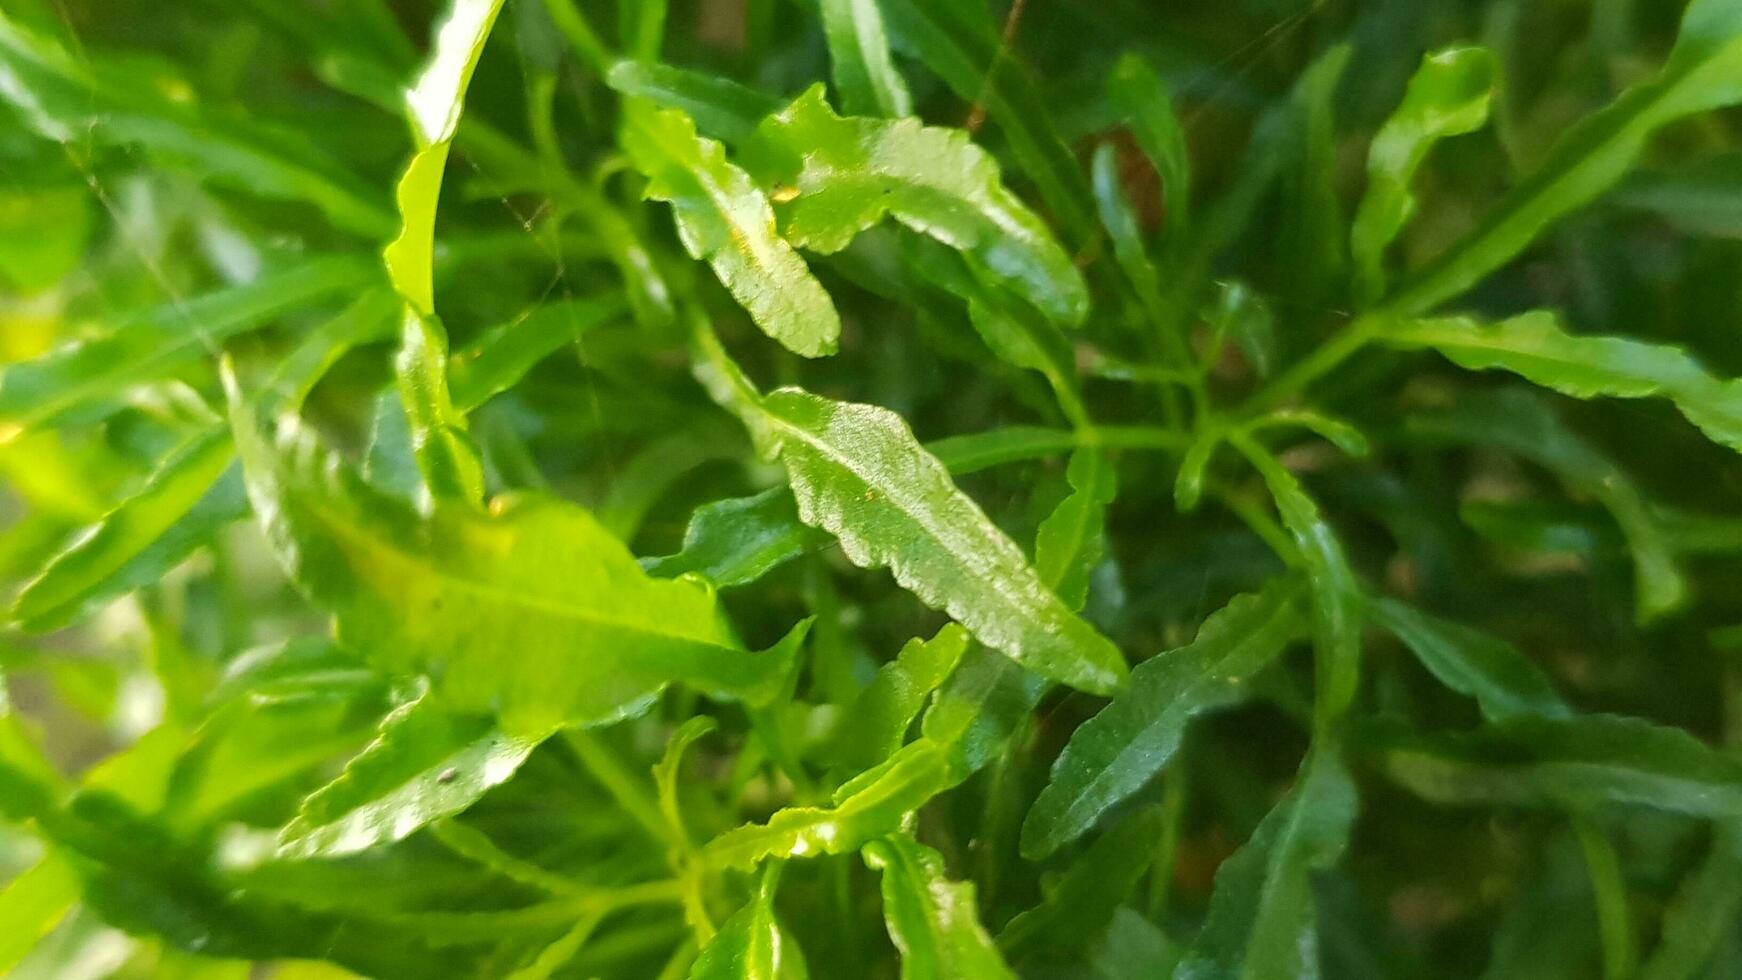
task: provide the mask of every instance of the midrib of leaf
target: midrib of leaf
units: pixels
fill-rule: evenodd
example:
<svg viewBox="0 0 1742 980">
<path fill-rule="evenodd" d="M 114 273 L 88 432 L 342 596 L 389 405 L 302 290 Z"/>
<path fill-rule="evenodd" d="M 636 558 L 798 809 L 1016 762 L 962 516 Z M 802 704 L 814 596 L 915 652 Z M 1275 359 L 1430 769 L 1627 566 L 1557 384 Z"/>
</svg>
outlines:
<svg viewBox="0 0 1742 980">
<path fill-rule="evenodd" d="M 422 574 L 457 590 L 501 603 L 546 613 L 556 618 L 567 619 L 626 632 L 691 643 L 729 652 L 741 652 L 700 638 L 652 629 L 646 624 L 614 619 L 526 593 L 496 589 L 481 581 L 461 578 L 448 572 L 440 566 L 423 560 L 418 556 L 389 546 L 381 539 L 350 523 L 336 520 L 323 508 L 307 508 L 315 518 L 336 536 L 364 546 L 365 551 L 381 556 L 390 563 Z"/>
</svg>

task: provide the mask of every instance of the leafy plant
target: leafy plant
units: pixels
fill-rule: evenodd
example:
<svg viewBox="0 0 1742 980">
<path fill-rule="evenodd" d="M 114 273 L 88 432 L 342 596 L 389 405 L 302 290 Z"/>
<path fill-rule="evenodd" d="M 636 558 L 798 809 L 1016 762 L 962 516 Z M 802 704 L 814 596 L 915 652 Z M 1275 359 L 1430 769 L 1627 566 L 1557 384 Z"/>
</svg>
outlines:
<svg viewBox="0 0 1742 980">
<path fill-rule="evenodd" d="M 0 971 L 16 977 L 1368 977 L 1731 977 L 1742 969 L 1742 590 L 1741 207 L 1742 1 L 1064 4 L 957 0 L 577 4 L 570 0 L 131 5 L 14 0 L 0 10 L 0 548 Z"/>
</svg>

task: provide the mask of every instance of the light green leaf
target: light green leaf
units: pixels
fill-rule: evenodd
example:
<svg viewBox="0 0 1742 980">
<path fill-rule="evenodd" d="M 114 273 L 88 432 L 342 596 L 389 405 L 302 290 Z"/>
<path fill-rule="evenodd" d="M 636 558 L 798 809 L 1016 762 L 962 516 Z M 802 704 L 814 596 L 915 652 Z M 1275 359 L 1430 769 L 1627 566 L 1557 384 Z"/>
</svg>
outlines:
<svg viewBox="0 0 1742 980">
<path fill-rule="evenodd" d="M 111 146 L 144 148 L 148 153 L 234 189 L 259 196 L 312 203 L 344 230 L 376 240 L 390 232 L 392 220 L 369 187 L 321 153 L 302 135 L 203 110 L 182 79 L 161 76 L 134 64 L 76 57 L 57 42 L 0 13 L 0 99 L 17 108 L 25 121 L 44 137 L 70 146 L 78 154 L 89 141 Z"/>
<path fill-rule="evenodd" d="M 513 738 L 498 731 L 484 718 L 453 716 L 427 692 L 384 718 L 377 738 L 349 763 L 339 777 L 303 801 L 296 818 L 279 833 L 279 854 L 297 858 L 338 857 L 402 839 L 429 823 L 464 811 L 494 786 L 508 780 L 537 745 L 539 738 Z"/>
<path fill-rule="evenodd" d="M 903 117 L 912 114 L 912 103 L 905 81 L 893 64 L 881 14 L 875 0 L 821 0 L 820 11 L 831 60 L 832 76 L 848 114 L 863 116 Z"/>
<path fill-rule="evenodd" d="M 1042 904 L 1016 915 L 998 936 L 998 945 L 1014 958 L 1031 956 L 1058 957 L 1094 943 L 1107 928 L 1113 916 L 1148 869 L 1155 852 L 1154 843 L 1163 833 L 1162 809 L 1151 806 L 1139 810 L 1096 841 L 1066 869 Z"/>
<path fill-rule="evenodd" d="M 1248 841 L 1218 869 L 1207 915 L 1199 936 L 1174 973 L 1175 980 L 1266 980 L 1273 977 L 1307 978 L 1320 976 L 1318 938 L 1311 875 L 1336 864 L 1346 847 L 1357 808 L 1355 786 L 1332 746 L 1315 745 L 1294 788 L 1260 823 Z"/>
<path fill-rule="evenodd" d="M 468 412 L 517 384 L 535 364 L 591 330 L 623 315 L 627 308 L 620 295 L 570 299 L 542 305 L 521 316 L 490 327 L 463 348 L 450 354 L 448 369 L 449 389 L 454 406 L 461 412 Z"/>
<path fill-rule="evenodd" d="M 712 867 L 750 869 L 767 858 L 798 858 L 849 853 L 869 841 L 898 831 L 905 817 L 933 797 L 959 783 L 967 774 L 954 772 L 947 752 L 935 742 L 923 739 L 904 747 L 880 767 L 841 787 L 833 807 L 791 807 L 778 811 L 764 824 L 749 824 L 721 834 L 704 846 L 703 855 Z"/>
<path fill-rule="evenodd" d="M 723 284 L 763 331 L 802 357 L 818 357 L 836 351 L 841 321 L 832 301 L 797 253 L 777 233 L 771 203 L 743 171 L 727 160 L 721 144 L 697 135 L 693 121 L 682 113 L 631 102 L 625 106 L 622 146 L 635 165 L 648 178 L 647 197 L 671 203 L 680 238 L 691 257 L 708 261 Z"/>
<path fill-rule="evenodd" d="M 896 834 L 867 844 L 863 849 L 866 865 L 881 873 L 884 916 L 890 937 L 901 955 L 901 980 L 949 980 L 972 977 L 988 980 L 1014 980 L 1014 976 L 980 923 L 972 884 L 954 882 L 946 877 L 942 856 L 905 834 Z"/>
<path fill-rule="evenodd" d="M 1100 712 L 1078 727 L 1052 766 L 1051 779 L 1035 801 L 1023 826 L 1022 853 L 1032 860 L 1042 859 L 1089 830 L 1104 812 L 1140 789 L 1171 761 L 1192 718 L 1242 699 L 1248 682 L 1303 631 L 1295 584 L 1279 579 L 1261 592 L 1241 595 L 1205 620 L 1192 644 L 1156 655 L 1133 669 L 1130 685 Z"/>
<path fill-rule="evenodd" d="M 1566 133 L 1554 146 L 1544 163 L 1474 230 L 1409 281 L 1386 305 L 1392 311 L 1409 315 L 1424 313 L 1456 296 L 1517 255 L 1547 226 L 1613 187 L 1633 165 L 1651 133 L 1678 118 L 1742 102 L 1742 9 L 1731 0 L 1694 0 L 1686 7 L 1675 48 L 1658 76 L 1633 87 Z"/>
<path fill-rule="evenodd" d="M 88 188 L 75 184 L 68 186 L 10 189 L 0 193 L 0 277 L 26 295 L 51 287 L 76 267 L 84 255 L 92 224 L 91 196 Z"/>
<path fill-rule="evenodd" d="M 1119 113 L 1160 177 L 1166 206 L 1165 226 L 1170 238 L 1183 235 L 1190 226 L 1190 163 L 1183 129 L 1176 115 L 1171 95 L 1165 84 L 1144 58 L 1128 52 L 1116 62 L 1107 82 L 1108 98 Z"/>
<path fill-rule="evenodd" d="M 721 588 L 749 584 L 775 568 L 825 543 L 829 538 L 800 522 L 791 492 L 782 486 L 753 496 L 716 501 L 696 509 L 686 530 L 682 549 L 676 554 L 643 561 L 649 573 L 665 578 L 690 573 L 699 574 Z"/>
<path fill-rule="evenodd" d="M 1482 398 L 1468 400 L 1451 411 L 1409 417 L 1405 426 L 1413 435 L 1490 446 L 1524 457 L 1558 475 L 1573 489 L 1602 503 L 1620 528 L 1634 557 L 1637 618 L 1645 621 L 1679 607 L 1688 597 L 1688 585 L 1676 564 L 1672 550 L 1638 486 L 1618 466 L 1564 426 L 1542 402 L 1527 391 L 1486 392 Z"/>
<path fill-rule="evenodd" d="M 662 758 L 653 768 L 658 803 L 672 840 L 678 842 L 679 847 L 685 849 L 692 847 L 690 833 L 683 819 L 679 797 L 680 769 L 684 754 L 690 745 L 716 729 L 718 724 L 711 716 L 701 715 L 690 718 L 674 732 L 668 741 Z"/>
<path fill-rule="evenodd" d="M 254 507 L 292 577 L 311 597 L 336 615 L 340 640 L 370 656 L 389 673 L 431 674 L 443 703 L 461 714 L 494 712 L 510 736 L 542 735 L 563 724 L 600 724 L 639 712 L 670 682 L 682 678 L 718 696 L 759 700 L 781 690 L 803 634 L 802 626 L 770 654 L 745 652 L 722 619 L 711 591 L 693 582 L 649 579 L 629 552 L 583 508 L 531 495 L 498 497 L 486 513 L 437 500 L 425 516 L 365 484 L 293 427 L 278 450 L 265 443 L 250 412 L 232 395 L 232 420 Z"/>
<path fill-rule="evenodd" d="M 1367 604 L 1368 615 L 1375 624 L 1397 636 L 1435 677 L 1452 689 L 1476 699 L 1486 720 L 1496 723 L 1521 714 L 1563 718 L 1571 713 L 1540 668 L 1504 640 L 1429 615 L 1395 599 L 1375 598 Z"/>
<path fill-rule="evenodd" d="M 1625 804 L 1713 818 L 1742 817 L 1742 762 L 1709 748 L 1682 729 L 1656 726 L 1642 720 L 1609 715 L 1580 715 L 1562 718 L 1519 716 L 1464 736 L 1385 736 L 1378 739 L 1380 766 L 1395 780 L 1430 802 L 1460 805 L 1544 806 L 1578 810 L 1605 804 Z"/>
<path fill-rule="evenodd" d="M 1091 573 L 1101 560 L 1104 548 L 1105 515 L 1117 492 L 1116 470 L 1104 453 L 1093 449 L 1081 449 L 1072 454 L 1067 470 L 1067 479 L 1073 490 L 1041 524 L 1037 531 L 1035 551 L 1035 570 L 1042 580 L 1073 610 L 1080 610 L 1086 601 Z"/>
<path fill-rule="evenodd" d="M 81 532 L 20 591 L 12 610 L 12 619 L 32 631 L 57 628 L 96 604 L 155 581 L 212 537 L 218 529 L 247 515 L 247 504 L 228 426 L 217 421 L 173 450 L 138 490 L 115 505 L 96 523 Z M 393 306 L 385 290 L 373 290 L 305 337 L 275 368 L 255 398 L 258 408 L 295 407 L 332 364 L 349 349 L 385 334 Z"/>
<path fill-rule="evenodd" d="M 849 708 L 836 735 L 831 754 L 844 765 L 862 770 L 883 762 L 900 748 L 912 723 L 932 693 L 946 681 L 967 650 L 970 640 L 968 633 L 957 624 L 946 624 L 930 640 L 909 639 L 893 661 L 883 665 Z"/>
<path fill-rule="evenodd" d="M 27 953 L 63 919 L 79 897 L 79 883 L 72 867 L 57 853 L 49 851 L 31 867 L 10 880 L 0 892 L 0 971 L 9 971 L 21 961 Z"/>
<path fill-rule="evenodd" d="M 427 492 L 433 497 L 479 505 L 484 497 L 482 462 L 467 430 L 467 419 L 452 403 L 447 381 L 448 356 L 446 334 L 433 316 L 425 316 L 408 306 L 403 317 L 400 348 L 395 359 L 396 385 L 409 427 L 413 452 Z"/>
<path fill-rule="evenodd" d="M 244 284 L 123 316 L 100 336 L 59 347 L 33 360 L 0 366 L 0 429 L 31 429 L 53 422 L 71 409 L 94 400 L 120 396 L 129 385 L 163 378 L 232 337 L 261 326 L 289 312 L 303 310 L 331 296 L 361 290 L 377 281 L 378 273 L 356 258 L 332 256 L 310 259 Z"/>
<path fill-rule="evenodd" d="M 1072 261 L 1041 220 L 1003 185 L 996 161 L 972 143 L 967 131 L 925 126 L 916 118 L 892 120 L 837 116 L 825 101 L 819 84 L 762 123 L 745 152 L 749 167 L 767 182 L 798 192 L 781 206 L 784 236 L 800 247 L 828 254 L 843 250 L 856 235 L 888 217 L 967 254 L 995 280 L 1020 294 L 1058 323 L 1080 324 L 1088 312 L 1087 288 Z"/>
<path fill-rule="evenodd" d="M 756 892 L 749 903 L 732 916 L 701 952 L 689 973 L 690 980 L 789 980 L 807 976 L 802 955 L 775 917 L 774 901 L 782 866 L 780 862 L 771 862 L 760 877 Z"/>
<path fill-rule="evenodd" d="M 928 0 L 878 0 L 892 44 L 900 51 L 919 60 L 964 101 L 982 107 L 1001 130 L 1022 170 L 1032 179 L 1044 202 L 1072 241 L 1081 247 L 1095 236 L 1094 203 L 1074 153 L 1059 135 L 1033 77 L 1010 57 L 985 7 L 975 4 L 941 3 Z"/>
<path fill-rule="evenodd" d="M 459 124 L 467 89 L 503 0 L 453 0 L 450 10 L 439 26 L 430 58 L 418 78 L 406 92 L 406 103 L 414 134 L 421 148 L 451 141 Z"/>
<path fill-rule="evenodd" d="M 1408 320 L 1386 328 L 1381 337 L 1392 346 L 1435 349 L 1460 366 L 1472 370 L 1505 369 L 1534 383 L 1577 398 L 1610 397 L 1628 398 L 1666 397 L 1712 440 L 1742 452 L 1742 379 L 1717 379 L 1681 348 L 1616 337 L 1577 336 L 1566 332 L 1555 313 L 1538 310 L 1489 324 L 1464 317 Z"/>
<path fill-rule="evenodd" d="M 1410 184 L 1435 143 L 1442 139 L 1475 131 L 1485 124 L 1498 73 L 1494 57 L 1483 47 L 1445 48 L 1424 56 L 1399 105 L 1373 139 L 1368 156 L 1368 185 L 1351 229 L 1350 246 L 1355 269 L 1355 295 L 1364 306 L 1376 302 L 1385 291 L 1384 251 L 1413 215 L 1416 203 Z"/>
<path fill-rule="evenodd" d="M 1293 474 L 1278 459 L 1242 432 L 1235 432 L 1229 439 L 1251 462 L 1265 480 L 1285 525 L 1300 551 L 1313 593 L 1315 664 L 1318 687 L 1316 702 L 1317 719 L 1322 725 L 1342 716 L 1352 703 L 1359 687 L 1362 593 L 1341 544 L 1317 506 Z"/>
<path fill-rule="evenodd" d="M 950 479 L 943 465 L 922 449 L 900 416 L 876 406 L 836 402 L 793 388 L 775 391 L 760 402 L 759 417 L 771 433 L 797 499 L 801 520 L 835 534 L 848 558 L 864 568 L 889 567 L 899 582 L 928 604 L 945 611 L 985 642 L 1038 674 L 1096 693 L 1114 691 L 1127 672 L 1118 648 L 1075 615 L 1046 586 L 1015 545 Z"/>
</svg>

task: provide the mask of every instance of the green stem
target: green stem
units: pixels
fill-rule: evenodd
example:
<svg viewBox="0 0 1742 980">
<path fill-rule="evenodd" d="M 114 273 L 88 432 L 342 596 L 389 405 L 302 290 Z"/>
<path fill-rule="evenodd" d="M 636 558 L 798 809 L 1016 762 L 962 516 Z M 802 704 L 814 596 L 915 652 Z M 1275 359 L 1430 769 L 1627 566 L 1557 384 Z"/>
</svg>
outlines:
<svg viewBox="0 0 1742 980">
<path fill-rule="evenodd" d="M 1626 889 L 1616 853 L 1610 840 L 1587 816 L 1574 814 L 1572 825 L 1583 853 L 1594 891 L 1601 941 L 1605 980 L 1624 980 L 1634 975 L 1637 957 L 1627 904 Z"/>
<path fill-rule="evenodd" d="M 1303 391 L 1314 382 L 1334 369 L 1378 337 L 1388 317 L 1375 311 L 1356 319 L 1305 358 L 1286 371 L 1273 382 L 1252 396 L 1239 412 L 1240 417 L 1250 418 L 1270 409 L 1280 402 Z"/>
<path fill-rule="evenodd" d="M 570 43 L 582 60 L 588 64 L 602 77 L 607 74 L 617 60 L 571 0 L 545 0 L 545 6 L 555 27 Z"/>
<path fill-rule="evenodd" d="M 565 739 L 589 774 L 611 794 L 627 814 L 645 829 L 654 840 L 664 844 L 670 844 L 666 824 L 652 795 L 634 779 L 622 765 L 613 752 L 593 735 L 581 729 L 564 730 Z"/>
</svg>

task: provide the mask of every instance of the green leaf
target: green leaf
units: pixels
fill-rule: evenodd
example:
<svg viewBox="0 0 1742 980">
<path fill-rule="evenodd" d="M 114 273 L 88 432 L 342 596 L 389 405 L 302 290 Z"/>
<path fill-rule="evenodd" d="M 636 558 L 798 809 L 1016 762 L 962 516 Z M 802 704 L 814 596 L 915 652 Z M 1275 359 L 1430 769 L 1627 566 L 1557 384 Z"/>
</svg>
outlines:
<svg viewBox="0 0 1742 980">
<path fill-rule="evenodd" d="M 1176 980 L 1209 980 L 1215 978 L 1319 977 L 1320 973 L 1318 935 L 1312 890 L 1312 873 L 1334 866 L 1346 848 L 1357 805 L 1354 785 L 1333 747 L 1317 745 L 1303 765 L 1299 780 L 1289 794 L 1263 819 L 1245 844 L 1219 868 L 1203 929 L 1174 974 Z"/>
<path fill-rule="evenodd" d="M 1471 805 L 1548 806 L 1578 811 L 1602 804 L 1625 804 L 1713 818 L 1742 816 L 1742 762 L 1715 751 L 1681 729 L 1656 726 L 1637 719 L 1608 715 L 1580 715 L 1563 718 L 1520 716 L 1463 736 L 1380 735 L 1377 739 L 1379 763 L 1388 775 L 1424 799 L 1442 804 Z"/>
<path fill-rule="evenodd" d="M 1016 159 L 1071 240 L 1080 245 L 1094 239 L 1094 203 L 1074 154 L 1058 133 L 1033 78 L 1008 53 L 983 6 L 931 0 L 877 0 L 895 49 L 914 57 L 939 76 L 958 97 L 981 107 L 997 123 Z"/>
<path fill-rule="evenodd" d="M 26 295 L 51 287 L 75 268 L 84 256 L 92 224 L 91 196 L 87 188 L 76 185 L 58 187 L 10 189 L 0 193 L 0 276 Z"/>
<path fill-rule="evenodd" d="M 1614 463 L 1571 431 L 1539 400 L 1526 391 L 1485 392 L 1482 398 L 1469 400 L 1452 411 L 1408 417 L 1405 427 L 1414 435 L 1491 446 L 1524 457 L 1560 476 L 1571 488 L 1604 504 L 1625 536 L 1634 559 L 1637 618 L 1644 622 L 1679 607 L 1688 598 L 1688 585 L 1677 565 L 1671 547 L 1638 486 Z"/>
<path fill-rule="evenodd" d="M 1386 287 L 1384 251 L 1414 214 L 1416 203 L 1411 187 L 1415 174 L 1437 141 L 1477 130 L 1485 125 L 1498 71 L 1493 56 L 1484 48 L 1460 47 L 1427 53 L 1410 81 L 1402 101 L 1375 136 L 1368 153 L 1368 183 L 1349 236 L 1356 280 L 1355 292 L 1362 305 L 1371 305 L 1383 295 Z"/>
<path fill-rule="evenodd" d="M 1297 478 L 1279 460 L 1241 431 L 1230 435 L 1230 440 L 1250 461 L 1264 479 L 1285 525 L 1299 550 L 1314 595 L 1313 615 L 1317 684 L 1317 718 L 1322 725 L 1346 713 L 1358 691 L 1360 675 L 1362 592 L 1338 538 Z"/>
<path fill-rule="evenodd" d="M 450 354 L 448 369 L 449 390 L 454 407 L 467 413 L 517 384 L 534 365 L 590 331 L 623 315 L 627 308 L 619 295 L 609 294 L 604 296 L 569 299 L 540 306 L 526 313 L 488 328 L 462 349 Z"/>
<path fill-rule="evenodd" d="M 1742 154 L 1728 152 L 1673 171 L 1654 171 L 1637 173 L 1618 188 L 1612 199 L 1616 205 L 1652 214 L 1685 234 L 1732 239 L 1742 238 Z"/>
<path fill-rule="evenodd" d="M 779 862 L 771 862 L 760 877 L 756 891 L 750 902 L 731 917 L 701 952 L 689 973 L 690 980 L 787 980 L 806 975 L 802 954 L 783 929 L 775 913 L 774 900 L 782 866 Z"/>
<path fill-rule="evenodd" d="M 875 0 L 822 0 L 819 7 L 830 55 L 833 80 L 848 114 L 863 116 L 905 117 L 912 114 L 912 102 L 905 81 L 893 64 L 881 14 Z"/>
<path fill-rule="evenodd" d="M 302 135 L 203 110 L 183 81 L 149 71 L 134 62 L 95 61 L 75 56 L 51 38 L 31 30 L 9 15 L 0 14 L 0 98 L 17 109 L 25 121 L 43 137 L 66 145 L 73 154 L 90 142 L 122 147 L 139 146 L 178 169 L 207 177 L 228 187 L 263 197 L 313 203 L 335 224 L 349 232 L 372 239 L 388 234 L 392 220 L 368 186 L 321 153 Z"/>
<path fill-rule="evenodd" d="M 395 360 L 396 385 L 405 413 L 415 457 L 426 490 L 432 497 L 479 505 L 484 495 L 482 464 L 476 447 L 468 433 L 466 416 L 453 405 L 447 382 L 448 356 L 446 334 L 435 318 L 421 315 L 408 306 L 403 317 L 400 347 Z"/>
<path fill-rule="evenodd" d="M 104 334 L 60 347 L 32 360 L 0 366 L 0 427 L 28 430 L 51 423 L 76 407 L 95 400 L 118 397 L 131 385 L 163 378 L 232 337 L 257 328 L 289 312 L 301 310 L 337 294 L 357 291 L 375 283 L 377 275 L 366 263 L 351 257 L 332 256 L 309 259 L 246 284 L 122 316 Z"/>
<path fill-rule="evenodd" d="M 1176 114 L 1172 98 L 1165 84 L 1145 59 L 1127 52 L 1116 61 L 1107 81 L 1107 96 L 1160 176 L 1166 206 L 1165 226 L 1171 239 L 1185 234 L 1190 225 L 1190 163 L 1183 129 Z"/>
<path fill-rule="evenodd" d="M 660 762 L 653 767 L 658 803 L 669 832 L 680 848 L 687 849 L 692 847 L 690 834 L 682 815 L 679 799 L 680 770 L 684 754 L 690 745 L 716 729 L 718 723 L 710 716 L 702 715 L 690 718 L 674 732 L 668 741 Z"/>
<path fill-rule="evenodd" d="M 835 402 L 792 387 L 766 395 L 760 405 L 760 419 L 769 428 L 797 499 L 801 520 L 835 534 L 848 558 L 863 568 L 889 567 L 899 583 L 927 603 L 950 614 L 982 641 L 1037 673 L 1093 693 L 1109 693 L 1120 684 L 1127 670 L 1117 647 L 1071 612 L 1046 586 L 1016 546 L 950 479 L 943 465 L 921 448 L 900 416 L 876 406 Z"/>
<path fill-rule="evenodd" d="M 1555 145 L 1542 165 L 1472 231 L 1409 281 L 1386 305 L 1390 310 L 1408 315 L 1423 313 L 1456 296 L 1517 255 L 1547 226 L 1591 201 L 1615 185 L 1633 165 L 1652 132 L 1682 117 L 1742 102 L 1742 11 L 1730 0 L 1694 0 L 1686 8 L 1675 47 L 1657 76 L 1633 87 L 1567 132 Z"/>
<path fill-rule="evenodd" d="M 966 977 L 1014 980 L 1014 975 L 981 925 L 972 884 L 954 882 L 946 877 L 942 856 L 905 834 L 897 834 L 867 844 L 864 849 L 865 864 L 881 873 L 884 915 L 890 937 L 900 954 L 902 980 L 947 980 Z"/>
<path fill-rule="evenodd" d="M 750 497 L 719 500 L 696 509 L 686 530 L 680 552 L 643 562 L 649 573 L 668 578 L 694 572 L 721 588 L 752 583 L 775 568 L 818 547 L 829 539 L 800 522 L 791 492 L 781 486 Z"/>
<path fill-rule="evenodd" d="M 382 721 L 377 739 L 348 763 L 342 775 L 304 800 L 295 819 L 279 833 L 279 854 L 296 858 L 337 857 L 403 839 L 430 822 L 465 811 L 492 787 L 508 780 L 536 746 L 539 739 L 510 737 L 498 731 L 485 719 L 452 715 L 431 695 L 425 694 L 395 710 Z"/>
<path fill-rule="evenodd" d="M 916 118 L 893 120 L 838 116 L 829 108 L 819 84 L 761 124 L 745 152 L 750 168 L 765 181 L 798 192 L 781 206 L 784 235 L 799 247 L 828 254 L 843 250 L 856 235 L 888 217 L 969 255 L 998 282 L 1018 293 L 1058 323 L 1081 324 L 1088 311 L 1087 287 L 1072 261 L 1041 220 L 1003 185 L 996 161 L 972 143 L 966 131 L 924 125 Z"/>
<path fill-rule="evenodd" d="M 743 650 L 719 614 L 711 591 L 694 582 L 650 579 L 623 545 L 582 508 L 553 499 L 528 495 L 496 497 L 487 513 L 437 500 L 424 516 L 366 485 L 293 427 L 278 450 L 261 439 L 252 414 L 232 395 L 233 424 L 255 510 L 290 574 L 309 595 L 336 615 L 341 641 L 368 654 L 388 672 L 430 674 L 444 703 L 460 713 L 496 712 L 508 736 L 542 735 L 561 725 L 603 723 L 640 712 L 671 681 L 683 679 L 719 696 L 759 700 L 781 690 L 803 634 L 802 625 L 775 650 L 758 656 Z"/>
<path fill-rule="evenodd" d="M 1072 454 L 1067 470 L 1067 479 L 1073 490 L 1041 524 L 1037 532 L 1035 551 L 1035 570 L 1042 580 L 1073 610 L 1080 610 L 1086 601 L 1091 573 L 1102 559 L 1104 547 L 1105 515 L 1117 492 L 1116 471 L 1104 453 L 1091 449 L 1081 449 Z"/>
<path fill-rule="evenodd" d="M 633 101 L 625 106 L 622 145 L 635 165 L 648 179 L 647 197 L 672 203 L 679 236 L 690 256 L 708 261 L 722 283 L 762 330 L 794 352 L 810 358 L 830 354 L 837 349 L 841 321 L 831 299 L 796 252 L 777 234 L 771 202 L 743 171 L 728 161 L 719 142 L 697 136 L 693 120 L 679 111 L 654 109 Z"/>
<path fill-rule="evenodd" d="M 632 61 L 619 61 L 606 76 L 610 86 L 623 95 L 647 100 L 665 108 L 677 110 L 693 119 L 695 128 L 705 136 L 737 144 L 751 136 L 761 120 L 780 108 L 781 99 L 723 77 L 666 65 Z"/>
<path fill-rule="evenodd" d="M 79 897 L 79 881 L 73 869 L 64 858 L 50 851 L 29 868 L 10 880 L 0 892 L 0 950 L 0 970 L 10 971 L 45 936 L 64 918 Z"/>
<path fill-rule="evenodd" d="M 1016 915 L 998 936 L 998 945 L 1014 958 L 1039 957 L 1057 958 L 1094 943 L 1107 928 L 1117 910 L 1147 871 L 1155 850 L 1153 844 L 1162 834 L 1163 817 L 1160 807 L 1145 807 L 1097 840 L 1065 870 L 1046 899 L 1038 906 Z"/>
<path fill-rule="evenodd" d="M 1734 886 L 1742 875 L 1742 823 L 1731 821 L 1720 825 L 1714 833 L 1710 851 L 1704 862 L 1689 875 L 1676 898 L 1664 911 L 1661 939 L 1638 973 L 1639 980 L 1692 980 L 1697 977 L 1717 975 L 1712 971 L 1721 969 L 1720 946 L 1726 933 L 1732 931 L 1742 909 L 1742 891 Z"/>
<path fill-rule="evenodd" d="M 247 505 L 228 427 L 218 422 L 184 441 L 164 458 L 139 490 L 119 502 L 95 524 L 83 530 L 20 591 L 12 610 L 12 619 L 33 632 L 60 627 L 91 606 L 156 581 L 228 524 L 247 515 Z M 391 305 L 384 290 L 374 290 L 310 333 L 278 364 L 256 397 L 257 408 L 294 407 L 345 351 L 383 335 L 390 321 Z"/>
<path fill-rule="evenodd" d="M 830 753 L 844 765 L 861 770 L 885 761 L 900 748 L 912 723 L 934 691 L 947 680 L 966 651 L 971 638 L 958 624 L 947 624 L 928 640 L 913 638 L 906 643 L 893 661 L 883 665 L 847 711 Z"/>
<path fill-rule="evenodd" d="M 1495 637 L 1436 617 L 1393 599 L 1379 598 L 1368 601 L 1367 614 L 1375 624 L 1395 635 L 1439 681 L 1458 692 L 1476 698 L 1485 719 L 1496 723 L 1521 714 L 1563 718 L 1571 713 L 1540 668 L 1511 645 Z"/>
<path fill-rule="evenodd" d="M 1610 397 L 1628 398 L 1663 397 L 1672 401 L 1685 417 L 1716 442 L 1742 452 L 1742 379 L 1718 379 L 1681 348 L 1616 337 L 1576 336 L 1565 331 L 1552 311 L 1534 311 L 1490 324 L 1459 316 L 1455 317 L 1405 321 L 1384 329 L 1383 338 L 1395 347 L 1434 349 L 1460 366 L 1472 370 L 1504 369 L 1537 384 L 1577 398 Z"/>
<path fill-rule="evenodd" d="M 1261 592 L 1241 595 L 1205 620 L 1192 644 L 1159 654 L 1136 666 L 1127 689 L 1075 731 L 1052 767 L 1051 779 L 1035 801 L 1023 826 L 1022 853 L 1031 860 L 1042 859 L 1089 830 L 1104 812 L 1143 787 L 1172 760 L 1191 719 L 1244 698 L 1249 681 L 1302 632 L 1301 616 L 1296 606 L 1297 586 L 1279 579 Z"/>
</svg>

